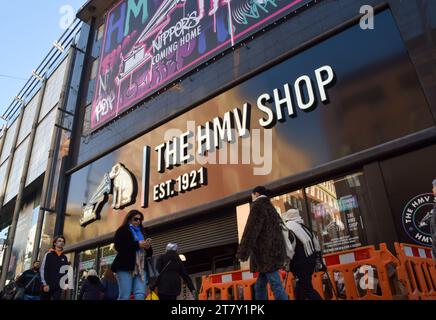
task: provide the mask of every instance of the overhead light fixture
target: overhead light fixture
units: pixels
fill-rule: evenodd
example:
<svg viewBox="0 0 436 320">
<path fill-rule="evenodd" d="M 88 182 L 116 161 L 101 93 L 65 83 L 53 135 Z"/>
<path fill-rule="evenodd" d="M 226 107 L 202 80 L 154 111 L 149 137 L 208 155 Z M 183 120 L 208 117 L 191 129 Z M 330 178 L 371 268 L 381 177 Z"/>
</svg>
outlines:
<svg viewBox="0 0 436 320">
<path fill-rule="evenodd" d="M 180 257 L 181 261 L 185 262 L 186 261 L 186 257 L 182 254 L 179 254 L 179 259 Z"/>
</svg>

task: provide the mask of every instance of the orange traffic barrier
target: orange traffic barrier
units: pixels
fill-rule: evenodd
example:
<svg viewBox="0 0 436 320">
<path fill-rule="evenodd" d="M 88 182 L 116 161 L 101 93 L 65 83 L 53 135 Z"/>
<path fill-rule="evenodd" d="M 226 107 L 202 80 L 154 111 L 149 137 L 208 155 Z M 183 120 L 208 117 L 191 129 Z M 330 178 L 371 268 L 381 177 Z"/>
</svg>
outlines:
<svg viewBox="0 0 436 320">
<path fill-rule="evenodd" d="M 386 244 L 382 243 L 377 251 L 374 246 L 370 246 L 360 247 L 356 249 L 343 251 L 324 255 L 324 259 L 327 266 L 327 274 L 318 273 L 314 275 L 313 280 L 314 287 L 321 295 L 324 299 L 371 300 L 388 300 L 397 299 L 397 291 L 394 284 L 397 277 L 396 273 L 399 263 L 397 258 L 388 251 Z M 327 285 L 331 282 L 331 286 Z"/>
<path fill-rule="evenodd" d="M 382 243 L 377 251 L 374 245 L 323 255 L 327 268 L 327 272 L 318 272 L 313 275 L 312 282 L 315 289 L 325 300 L 338 300 L 342 299 L 353 300 L 382 300 L 403 299 L 406 295 L 405 291 L 404 276 L 400 275 L 401 271 L 399 260 L 387 250 L 386 244 Z M 199 295 L 199 300 L 250 300 L 254 299 L 253 289 L 257 276 L 246 269 L 236 271 L 217 274 L 202 277 L 202 285 Z M 287 293 L 290 299 L 295 299 L 295 277 L 289 272 L 281 271 L 281 277 Z M 273 295 L 268 285 L 268 298 L 273 300 Z"/>
<path fill-rule="evenodd" d="M 258 273 L 252 273 L 247 270 L 238 270 L 236 271 L 226 272 L 202 277 L 202 285 L 199 294 L 199 300 L 254 300 L 254 285 L 257 279 Z M 292 279 L 292 274 L 289 273 L 287 278 L 285 272 L 281 270 L 280 274 L 286 288 L 290 290 L 293 294 Z M 274 297 L 268 284 L 268 298 L 273 301 Z"/>
<path fill-rule="evenodd" d="M 408 294 L 408 298 L 412 300 L 436 300 L 436 264 L 432 259 L 431 252 L 431 248 L 416 245 L 399 243 L 395 243 L 395 248 L 400 264 L 398 268 L 400 276 L 405 283 Z"/>
</svg>

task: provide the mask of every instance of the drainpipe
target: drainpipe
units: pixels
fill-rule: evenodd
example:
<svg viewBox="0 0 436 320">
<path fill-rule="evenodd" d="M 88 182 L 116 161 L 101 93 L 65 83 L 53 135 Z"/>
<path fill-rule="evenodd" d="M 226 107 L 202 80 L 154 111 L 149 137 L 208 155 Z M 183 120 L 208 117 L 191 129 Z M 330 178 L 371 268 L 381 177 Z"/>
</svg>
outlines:
<svg viewBox="0 0 436 320">
<path fill-rule="evenodd" d="M 28 146 L 26 151 L 25 158 L 23 165 L 23 170 L 21 176 L 18 192 L 16 200 L 13 214 L 12 223 L 8 231 L 8 245 L 6 249 L 3 265 L 7 268 L 2 272 L 0 280 L 0 290 L 3 289 L 6 281 L 8 270 L 9 265 L 18 221 L 20 212 L 23 202 L 24 189 L 25 189 L 28 172 L 29 167 L 36 133 L 38 125 L 40 113 L 42 106 L 44 98 L 47 81 L 44 77 L 39 93 L 37 109 L 36 109 L 29 138 Z M 23 108 L 22 111 L 24 115 L 25 108 Z"/>
<path fill-rule="evenodd" d="M 48 154 L 48 159 L 42 189 L 40 207 L 39 209 L 33 248 L 31 262 L 38 260 L 43 224 L 46 211 L 52 212 L 55 211 L 49 208 L 52 195 L 52 188 L 54 181 L 53 181 L 55 174 L 57 157 L 59 153 L 59 147 L 62 135 L 62 131 L 57 124 L 60 124 L 63 118 L 62 114 L 65 112 L 66 104 L 67 104 L 68 90 L 70 85 L 72 72 L 76 55 L 76 49 L 74 45 L 72 45 L 69 50 L 68 55 L 68 61 L 65 75 L 64 76 L 62 89 L 59 100 L 55 123 L 51 140 L 50 147 Z"/>
</svg>

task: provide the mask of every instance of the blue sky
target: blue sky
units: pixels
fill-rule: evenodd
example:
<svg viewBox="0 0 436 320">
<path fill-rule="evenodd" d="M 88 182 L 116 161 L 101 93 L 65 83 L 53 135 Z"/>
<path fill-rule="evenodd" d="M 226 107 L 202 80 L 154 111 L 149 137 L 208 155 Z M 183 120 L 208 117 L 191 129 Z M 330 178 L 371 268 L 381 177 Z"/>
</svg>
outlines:
<svg viewBox="0 0 436 320">
<path fill-rule="evenodd" d="M 80 7 L 87 1 L 85 0 L 18 0 L 14 1 L 2 1 L 0 12 L 0 39 L 1 43 L 0 58 L 0 116 L 5 110 L 24 85 L 34 69 L 39 65 L 42 60 L 51 48 L 53 42 L 59 38 L 65 30 L 62 27 L 71 16 L 69 14 L 73 9 L 75 14 Z"/>
</svg>

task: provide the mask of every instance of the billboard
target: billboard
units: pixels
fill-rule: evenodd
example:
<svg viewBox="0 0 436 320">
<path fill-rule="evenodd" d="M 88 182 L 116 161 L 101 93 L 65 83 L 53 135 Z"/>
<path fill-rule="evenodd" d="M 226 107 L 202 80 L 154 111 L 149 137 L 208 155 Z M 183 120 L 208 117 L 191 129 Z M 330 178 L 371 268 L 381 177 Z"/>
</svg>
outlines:
<svg viewBox="0 0 436 320">
<path fill-rule="evenodd" d="M 214 56 L 234 45 L 271 21 L 284 15 L 308 0 L 237 0 L 123 0 L 113 7 L 107 14 L 95 91 L 92 106 L 91 129 L 95 129 L 112 119 L 164 85 L 174 80 Z"/>
</svg>

